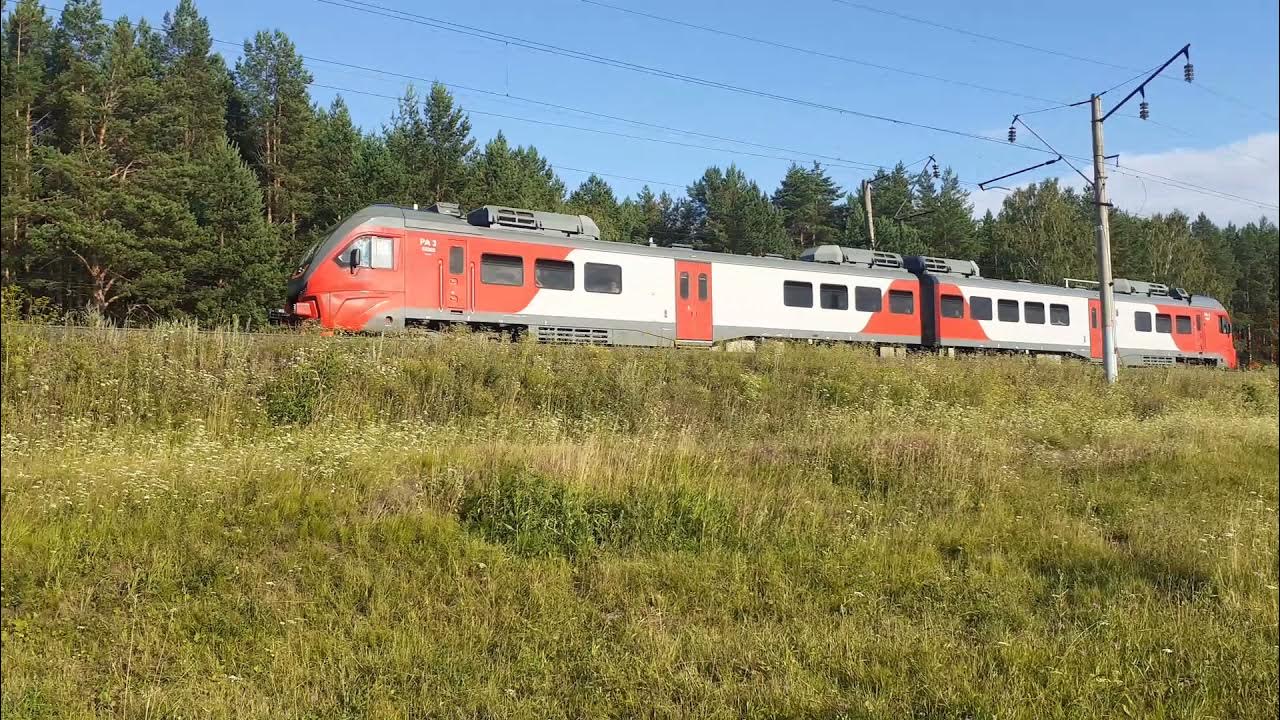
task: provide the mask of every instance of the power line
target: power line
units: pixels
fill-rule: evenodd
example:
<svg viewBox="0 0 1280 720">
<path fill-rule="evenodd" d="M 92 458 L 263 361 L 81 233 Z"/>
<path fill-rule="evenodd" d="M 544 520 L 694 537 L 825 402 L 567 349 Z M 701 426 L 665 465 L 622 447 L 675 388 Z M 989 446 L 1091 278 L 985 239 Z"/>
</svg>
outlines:
<svg viewBox="0 0 1280 720">
<path fill-rule="evenodd" d="M 852 0 L 832 0 L 832 2 L 851 8 L 895 18 L 975 38 L 1085 63 L 1122 70 L 1137 71 L 1137 68 L 1064 52 L 1019 41 L 973 31 L 958 27 L 895 11 L 882 9 Z M 1274 113 L 1264 110 L 1222 91 L 1216 90 L 1201 83 L 1197 83 L 1198 87 L 1205 92 L 1258 113 L 1274 121 L 1278 118 Z M 1163 79 L 1181 81 L 1178 77 L 1161 75 Z"/>
<path fill-rule="evenodd" d="M 722 82 L 538 42 L 518 38 L 357 0 L 315 0 L 321 3 L 397 20 L 410 22 L 446 31 L 512 45 L 548 54 L 557 55 L 700 86 L 713 88 L 841 114 L 910 127 L 1002 145 L 1005 141 L 974 133 L 803 99 L 763 90 L 744 87 Z"/>
<path fill-rule="evenodd" d="M 1117 69 L 1131 70 L 1132 68 L 1059 51 L 969 30 L 890 10 L 886 10 L 850 0 L 831 0 L 836 3 L 848 7 L 891 17 L 980 39 L 1074 60 Z"/>
<path fill-rule="evenodd" d="M 628 134 L 556 123 L 517 116 L 474 110 L 469 110 L 475 114 L 486 115 L 526 122 L 553 126 L 599 134 L 612 135 L 629 139 L 667 144 L 720 152 L 796 162 L 795 158 L 783 157 L 708 146 Z M 1136 173 L 1140 173 L 1155 182 L 1179 189 L 1185 190 L 1221 199 L 1232 199 L 1267 209 L 1280 209 L 1275 205 L 1212 189 L 1182 181 L 1131 168 L 1116 169 L 1117 173 L 1136 177 Z M 702 136 L 732 142 L 766 148 L 771 147 L 734 139 L 711 135 L 632 120 L 616 116 L 611 116 L 571 107 L 529 99 L 521 99 L 525 101 L 585 114 L 598 116 L 641 125 L 645 125 L 670 131 Z M 299 55 L 303 58 L 366 71 L 409 79 L 424 79 L 414 76 L 330 60 L 325 60 Z M 344 92 L 380 97 L 388 99 L 398 100 L 398 97 L 366 91 L 312 83 L 317 86 Z M 945 129 L 939 129 L 943 132 L 970 137 L 1004 145 L 1004 142 L 993 138 Z M 464 86 L 454 85 L 469 90 L 502 97 L 520 98 L 486 90 Z M 882 170 L 885 166 L 844 160 L 839 160 L 852 165 L 862 165 L 868 168 Z M 1043 153 L 1052 152 L 1030 145 L 1018 143 L 1012 143 L 1017 147 Z M 316 0 L 323 3 L 363 11 L 363 9 L 339 3 L 332 0 Z M 243 48 L 243 43 L 235 43 L 228 41 L 214 39 L 218 43 Z M 877 116 L 871 116 L 877 118 L 909 125 L 916 124 Z M 865 115 L 856 111 L 848 111 L 838 108 L 830 108 L 839 112 L 849 112 L 854 114 Z M 384 13 L 376 12 L 372 14 L 382 15 L 394 19 L 403 19 Z M 964 181 L 959 181 L 965 186 L 978 187 L 975 183 Z M 1083 161 L 1090 159 L 1072 155 L 1071 158 Z M 800 153 L 817 157 L 825 157 L 817 154 Z M 658 184 L 680 186 L 672 184 L 654 182 Z M 359 2 L 359 0 L 346 0 L 346 2 Z M 833 166 L 842 167 L 837 163 L 832 163 Z M 781 99 L 790 100 L 782 96 L 777 96 Z M 936 129 L 929 126 L 921 126 L 930 129 Z M 795 101 L 804 104 L 808 101 Z M 410 22 L 419 22 L 414 19 Z M 122 17 L 116 19 L 126 19 Z M 603 175 L 607 173 L 597 173 Z M 425 22 L 420 24 L 429 24 Z M 754 91 L 745 91 L 750 93 Z"/>
<path fill-rule="evenodd" d="M 484 94 L 504 100 L 511 100 L 671 132 L 781 152 L 797 154 L 828 161 L 826 166 L 858 170 L 885 170 L 885 165 L 848 159 L 838 156 L 799 150 L 637 120 L 506 93 L 394 71 L 308 55 L 298 54 L 305 62 L 325 64 L 408 80 L 436 82 L 456 90 Z M 799 163 L 800 158 L 779 156 L 628 134 L 570 125 L 520 116 L 468 109 L 471 113 L 598 134 L 606 134 L 624 138 L 739 155 Z M 314 86 L 355 94 L 397 100 L 396 96 L 312 82 Z M 243 49 L 243 44 L 211 37 L 213 42 L 238 49 Z M 645 182 L 644 180 L 616 174 L 596 172 L 601 175 Z M 682 188 L 686 185 L 651 180 L 655 184 Z"/>
<path fill-rule="evenodd" d="M 791 162 L 798 162 L 795 158 L 722 148 L 674 140 L 644 136 L 597 128 L 593 128 L 546 120 L 470 108 L 467 113 L 540 125 L 627 139 L 651 142 L 687 148 L 722 152 L 730 154 L 740 155 Z M 331 85 L 312 81 L 311 86 L 338 91 L 399 101 L 400 97 L 386 94 Z"/>
<path fill-rule="evenodd" d="M 550 167 L 561 170 L 586 174 L 603 176 L 655 185 L 683 188 L 688 186 L 681 184 L 651 180 L 647 180 L 630 176 L 605 173 L 602 172 L 555 164 Z"/>
<path fill-rule="evenodd" d="M 1060 152 L 1054 148 L 1041 136 L 1023 120 L 1019 116 L 1015 116 L 1013 121 L 1021 124 L 1025 128 L 1033 134 L 1046 148 L 1054 153 L 1071 167 L 1085 182 L 1087 187 L 1093 182 L 1086 176 Z"/>
<path fill-rule="evenodd" d="M 545 101 L 439 80 L 306 55 L 298 55 L 306 61 L 316 62 L 411 80 L 426 82 L 437 82 L 450 88 L 493 96 L 502 99 L 513 100 L 539 106 L 670 132 L 775 151 L 807 156 L 828 161 L 830 165 L 855 169 L 862 168 L 874 170 L 883 169 L 883 165 L 854 160 L 832 155 L 799 150 L 653 123 Z M 790 160 L 794 162 L 795 158 L 775 158 Z M 772 158 L 776 156 L 760 156 Z"/>
<path fill-rule="evenodd" d="M 315 0 L 321 3 L 470 36 L 533 50 L 688 83 L 848 115 L 963 137 L 1000 145 L 1007 144 L 1003 140 L 969 132 L 796 98 L 768 91 L 753 89 L 583 52 L 539 42 L 526 40 L 448 21 L 386 7 L 361 0 Z M 1156 178 L 1185 185 L 1182 189 L 1196 188 L 1223 198 L 1235 199 L 1264 207 L 1274 207 L 1266 203 L 1209 189 L 1186 182 L 1144 173 L 1149 178 Z M 1013 143 L 1018 147 L 1044 153 L 1051 152 L 1032 145 Z M 1068 156 L 1074 159 L 1084 161 L 1080 156 Z"/>
<path fill-rule="evenodd" d="M 740 34 L 716 28 L 649 13 L 595 0 L 581 0 L 583 3 L 660 22 L 692 29 L 820 58 L 868 67 L 889 72 L 1020 98 L 1052 103 L 1057 101 L 1023 93 L 920 72 L 822 51 L 758 37 Z"/>
</svg>

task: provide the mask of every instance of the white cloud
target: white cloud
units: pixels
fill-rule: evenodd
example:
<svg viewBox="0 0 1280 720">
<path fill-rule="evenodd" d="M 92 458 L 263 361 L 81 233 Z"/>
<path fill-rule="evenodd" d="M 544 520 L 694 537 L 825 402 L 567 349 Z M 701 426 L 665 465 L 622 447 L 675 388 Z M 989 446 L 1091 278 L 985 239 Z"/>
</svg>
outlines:
<svg viewBox="0 0 1280 720">
<path fill-rule="evenodd" d="M 1219 224 L 1230 222 L 1244 224 L 1265 215 L 1274 221 L 1280 214 L 1273 208 L 1264 208 L 1248 202 L 1207 194 L 1199 190 L 1174 187 L 1168 181 L 1148 176 L 1140 178 L 1126 172 L 1135 170 L 1274 205 L 1280 204 L 1280 133 L 1271 132 L 1253 135 L 1241 141 L 1209 149 L 1175 149 L 1161 153 L 1129 154 L 1121 150 L 1119 171 L 1110 165 L 1108 185 L 1112 202 L 1121 209 L 1144 215 L 1169 212 L 1177 208 L 1192 216 L 1202 211 Z M 971 196 L 978 217 L 988 209 L 997 213 L 1006 193 L 996 190 L 984 192 L 975 189 Z M 1084 182 L 1067 168 L 1067 174 L 1058 173 L 1063 183 L 1081 189 Z M 1091 176 L 1091 168 L 1083 165 L 1082 170 Z"/>
</svg>

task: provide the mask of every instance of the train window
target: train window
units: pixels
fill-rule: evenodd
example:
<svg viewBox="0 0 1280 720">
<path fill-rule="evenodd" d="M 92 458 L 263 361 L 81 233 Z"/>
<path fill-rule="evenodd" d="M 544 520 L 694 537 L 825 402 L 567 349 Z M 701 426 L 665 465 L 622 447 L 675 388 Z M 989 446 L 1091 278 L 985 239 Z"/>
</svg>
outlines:
<svg viewBox="0 0 1280 720">
<path fill-rule="evenodd" d="M 945 294 L 941 296 L 941 313 L 944 318 L 964 318 L 964 300 L 962 296 L 956 295 Z"/>
<path fill-rule="evenodd" d="M 992 311 L 992 302 L 990 298 L 978 296 L 969 298 L 971 317 L 976 320 L 991 320 L 993 316 Z"/>
<path fill-rule="evenodd" d="M 1037 302 L 1026 302 L 1024 305 L 1024 314 L 1025 322 L 1032 324 L 1045 324 L 1045 308 L 1043 303 Z"/>
<path fill-rule="evenodd" d="M 594 263 L 587 262 L 584 267 L 584 286 L 587 292 L 618 294 L 622 293 L 622 278 L 621 267 L 617 265 Z"/>
<path fill-rule="evenodd" d="M 1051 304 L 1049 308 L 1049 320 L 1051 325 L 1060 326 L 1066 326 L 1070 325 L 1070 315 L 1068 306 L 1061 304 Z"/>
<path fill-rule="evenodd" d="M 394 265 L 393 260 L 394 242 L 392 238 L 373 236 L 362 236 L 350 243 L 336 258 L 338 265 L 345 267 L 350 267 L 350 257 L 352 249 L 358 251 L 358 267 L 377 269 L 392 269 Z"/>
<path fill-rule="evenodd" d="M 1231 334 L 1231 323 L 1226 315 L 1219 315 L 1219 321 L 1220 333 L 1226 335 Z"/>
<path fill-rule="evenodd" d="M 1179 334 L 1192 334 L 1192 324 L 1190 316 L 1181 315 L 1177 315 L 1175 319 L 1176 325 L 1176 332 Z"/>
<path fill-rule="evenodd" d="M 1199 315 L 1195 316 L 1196 326 L 1197 331 L 1202 330 L 1203 327 L 1202 316 Z"/>
<path fill-rule="evenodd" d="M 521 286 L 524 282 L 524 276 L 523 259 L 518 256 L 487 254 L 481 256 L 481 283 L 496 285 Z"/>
<path fill-rule="evenodd" d="M 784 305 L 792 307 L 812 307 L 813 303 L 812 294 L 812 284 L 806 282 L 784 281 L 783 292 L 783 297 Z"/>
<path fill-rule="evenodd" d="M 465 256 L 464 248 L 460 246 L 454 246 L 450 248 L 449 257 L 449 272 L 452 274 L 460 274 L 464 272 Z"/>
<path fill-rule="evenodd" d="M 1090 314 L 1091 328 L 1098 329 L 1098 316 L 1097 309 L 1090 307 Z"/>
<path fill-rule="evenodd" d="M 700 301 L 704 301 L 708 299 L 709 289 L 708 287 L 709 283 L 708 275 L 705 273 L 700 273 L 698 277 L 698 298 Z"/>
<path fill-rule="evenodd" d="M 681 272 L 679 278 L 679 294 L 681 299 L 688 299 L 689 295 L 690 287 L 689 273 L 685 272 Z"/>
<path fill-rule="evenodd" d="M 394 242 L 392 238 L 380 237 L 371 237 L 370 264 L 371 267 L 377 269 L 393 269 L 393 250 Z"/>
<path fill-rule="evenodd" d="M 909 315 L 914 314 L 914 293 L 907 291 L 890 290 L 889 295 L 889 304 L 891 313 Z"/>
<path fill-rule="evenodd" d="M 1134 315 L 1135 329 L 1140 332 L 1151 332 L 1152 328 L 1152 317 L 1150 312 L 1142 311 L 1135 311 Z"/>
<path fill-rule="evenodd" d="M 1019 322 L 1019 309 L 1017 301 L 1002 299 L 997 302 L 998 319 L 1003 322 Z"/>
<path fill-rule="evenodd" d="M 848 291 L 847 287 L 843 285 L 825 284 L 820 284 L 820 306 L 825 309 L 848 310 Z"/>
<path fill-rule="evenodd" d="M 1156 332 L 1161 333 L 1170 334 L 1172 330 L 1171 327 L 1171 316 L 1167 314 L 1155 314 L 1155 324 Z"/>
<path fill-rule="evenodd" d="M 542 288 L 562 290 L 573 290 L 575 285 L 574 270 L 574 264 L 571 262 L 546 259 L 536 259 L 535 264 L 535 283 L 537 287 Z"/>
<path fill-rule="evenodd" d="M 855 287 L 855 310 L 862 312 L 878 312 L 882 310 L 882 306 L 883 300 L 881 290 L 877 288 L 865 287 Z"/>
</svg>

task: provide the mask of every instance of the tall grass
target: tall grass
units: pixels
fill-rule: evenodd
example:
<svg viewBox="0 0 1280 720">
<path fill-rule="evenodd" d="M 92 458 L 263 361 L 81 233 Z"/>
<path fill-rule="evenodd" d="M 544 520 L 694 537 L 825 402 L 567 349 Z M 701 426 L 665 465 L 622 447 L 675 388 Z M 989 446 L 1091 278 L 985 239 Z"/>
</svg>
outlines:
<svg viewBox="0 0 1280 720">
<path fill-rule="evenodd" d="M 330 338 L 198 333 L 187 327 L 55 333 L 9 322 L 3 329 L 2 589 L 3 717 L 15 717 L 1171 717 L 1274 717 L 1277 703 L 1277 374 L 1180 369 L 1130 371 L 1112 388 L 1090 366 L 993 358 L 880 360 L 859 349 L 773 345 L 753 354 L 556 347 L 492 342 L 481 338 Z"/>
</svg>

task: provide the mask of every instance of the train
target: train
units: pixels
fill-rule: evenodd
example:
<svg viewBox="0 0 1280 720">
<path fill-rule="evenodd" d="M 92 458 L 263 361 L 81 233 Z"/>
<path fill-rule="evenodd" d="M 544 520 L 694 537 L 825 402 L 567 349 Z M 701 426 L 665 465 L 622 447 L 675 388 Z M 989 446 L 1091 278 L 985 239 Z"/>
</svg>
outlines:
<svg viewBox="0 0 1280 720">
<path fill-rule="evenodd" d="M 829 245 L 806 248 L 797 259 L 709 252 L 684 245 L 659 246 L 605 241 L 590 217 L 488 205 L 464 213 L 456 204 L 438 203 L 424 208 L 372 204 L 339 222 L 308 250 L 287 282 L 286 305 L 276 316 L 286 323 L 317 323 L 326 329 L 365 332 L 436 330 L 458 325 L 533 337 L 543 342 L 628 346 L 720 347 L 741 341 L 782 340 L 862 343 L 890 353 L 911 351 L 1027 353 L 1101 361 L 1100 303 L 1096 289 L 984 278 L 975 262 Z M 1236 368 L 1230 313 L 1215 299 L 1158 283 L 1115 279 L 1115 332 L 1118 361 L 1127 366 L 1207 365 Z"/>
</svg>

